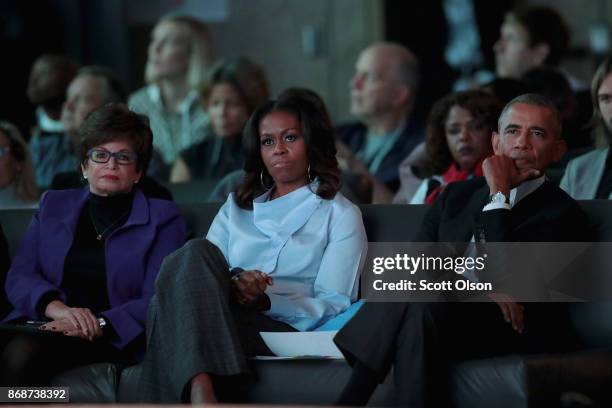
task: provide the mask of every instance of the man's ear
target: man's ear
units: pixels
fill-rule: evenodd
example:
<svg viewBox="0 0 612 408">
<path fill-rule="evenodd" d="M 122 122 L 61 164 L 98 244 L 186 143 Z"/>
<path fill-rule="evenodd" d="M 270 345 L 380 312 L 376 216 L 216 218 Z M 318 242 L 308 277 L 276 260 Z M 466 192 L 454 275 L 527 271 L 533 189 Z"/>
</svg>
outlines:
<svg viewBox="0 0 612 408">
<path fill-rule="evenodd" d="M 393 100 L 393 106 L 399 106 L 406 105 L 410 99 L 412 95 L 412 90 L 408 86 L 404 85 L 398 85 L 395 89 Z"/>
<path fill-rule="evenodd" d="M 550 48 L 548 44 L 544 43 L 539 43 L 531 47 L 533 62 L 533 66 L 535 67 L 543 65 L 550 53 Z"/>
<path fill-rule="evenodd" d="M 493 151 L 495 155 L 500 155 L 502 154 L 501 143 L 501 137 L 498 133 L 494 131 L 492 134 L 492 143 Z"/>
</svg>

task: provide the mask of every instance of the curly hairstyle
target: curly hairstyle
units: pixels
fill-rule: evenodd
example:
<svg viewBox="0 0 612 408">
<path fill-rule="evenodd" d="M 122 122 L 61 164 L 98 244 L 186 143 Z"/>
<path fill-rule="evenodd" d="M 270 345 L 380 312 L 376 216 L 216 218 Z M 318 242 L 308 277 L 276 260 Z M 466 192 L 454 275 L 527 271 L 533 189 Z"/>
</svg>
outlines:
<svg viewBox="0 0 612 408">
<path fill-rule="evenodd" d="M 449 113 L 453 106 L 458 106 L 469 111 L 474 120 L 485 126 L 490 133 L 497 129 L 497 121 L 503 106 L 498 98 L 482 90 L 470 90 L 450 94 L 437 101 L 434 105 L 428 119 L 426 133 L 426 148 L 428 161 L 424 169 L 427 176 L 442 174 L 454 160 L 447 143 L 446 134 L 446 121 Z"/>
<path fill-rule="evenodd" d="M 253 199 L 268 190 L 263 184 L 268 185 L 274 183 L 266 169 L 261 156 L 259 127 L 263 119 L 272 112 L 282 111 L 295 115 L 301 124 L 303 136 L 306 144 L 310 169 L 309 174 L 310 179 L 318 178 L 317 190 L 315 194 L 324 199 L 332 199 L 340 189 L 340 171 L 336 157 L 335 137 L 333 126 L 325 109 L 320 109 L 324 105 L 319 96 L 317 103 L 312 97 L 312 92 L 303 95 L 299 92 L 290 92 L 282 94 L 278 99 L 267 102 L 255 110 L 246 125 L 243 137 L 243 151 L 245 158 L 244 172 L 245 176 L 242 184 L 237 187 L 234 196 L 235 201 L 239 207 L 250 210 L 253 206 Z"/>
</svg>

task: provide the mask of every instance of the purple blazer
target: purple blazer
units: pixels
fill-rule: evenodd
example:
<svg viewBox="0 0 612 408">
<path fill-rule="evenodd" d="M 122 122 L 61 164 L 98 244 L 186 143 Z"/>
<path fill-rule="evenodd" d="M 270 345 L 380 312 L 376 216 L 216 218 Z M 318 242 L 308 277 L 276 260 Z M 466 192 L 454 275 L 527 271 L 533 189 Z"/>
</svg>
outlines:
<svg viewBox="0 0 612 408">
<path fill-rule="evenodd" d="M 134 195 L 131 212 L 125 224 L 109 235 L 106 241 L 106 261 L 107 289 L 111 308 L 100 314 L 110 321 L 119 338 L 112 343 L 116 348 L 123 349 L 138 336 L 144 332 L 147 308 L 154 291 L 154 283 L 164 257 L 182 246 L 185 241 L 185 226 L 179 210 L 173 202 L 146 197 L 138 189 Z M 65 294 L 60 286 L 63 278 L 65 259 L 71 247 L 79 217 L 88 199 L 89 189 L 49 191 L 42 196 L 38 212 L 34 215 L 10 268 L 6 282 L 6 291 L 10 301 L 15 308 L 4 321 L 22 318 L 41 320 L 45 318 L 37 313 L 36 307 L 42 296 L 51 291 L 59 291 L 61 300 L 65 302 Z"/>
</svg>

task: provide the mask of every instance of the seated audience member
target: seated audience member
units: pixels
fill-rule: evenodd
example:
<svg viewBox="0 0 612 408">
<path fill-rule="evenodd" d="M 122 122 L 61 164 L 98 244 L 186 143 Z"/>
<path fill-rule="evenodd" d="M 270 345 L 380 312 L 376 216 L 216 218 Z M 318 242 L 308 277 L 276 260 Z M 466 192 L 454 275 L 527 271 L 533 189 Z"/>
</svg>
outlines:
<svg viewBox="0 0 612 408">
<path fill-rule="evenodd" d="M 393 199 L 393 203 L 408 203 L 410 201 L 421 184 L 422 179 L 427 176 L 427 168 L 428 157 L 425 142 L 422 142 L 403 160 L 399 167 L 400 181 L 400 188 Z M 522 81 L 509 78 L 496 78 L 491 81 L 483 85 L 480 89 L 494 96 L 504 104 L 518 96 L 528 92 L 528 88 Z"/>
<path fill-rule="evenodd" d="M 561 114 L 563 122 L 563 137 L 567 144 L 568 150 L 565 156 L 559 163 L 564 166 L 566 165 L 568 160 L 592 148 L 592 141 L 590 135 L 590 130 L 588 124 L 592 111 L 588 108 L 589 114 L 584 118 L 584 112 L 579 112 L 578 107 L 578 100 L 565 75 L 558 68 L 544 67 L 537 67 L 527 72 L 523 77 L 523 81 L 527 86 L 530 92 L 541 94 L 549 98 L 555 105 Z"/>
<path fill-rule="evenodd" d="M 38 200 L 38 191 L 28 146 L 16 126 L 8 122 L 0 121 L 0 209 L 15 208 L 36 208 Z"/>
<path fill-rule="evenodd" d="M 591 83 L 591 95 L 594 115 L 592 121 L 596 131 L 596 143 L 597 149 L 571 160 L 568 164 L 559 186 L 575 199 L 579 200 L 598 199 L 607 199 L 612 198 L 612 159 L 609 153 L 612 136 L 612 57 L 608 57 L 598 68 Z"/>
<path fill-rule="evenodd" d="M 56 54 L 43 54 L 35 60 L 28 81 L 27 92 L 27 96 L 31 104 L 36 107 L 36 128 L 33 136 L 39 138 L 51 134 L 59 134 L 63 133 L 63 126 L 60 119 L 61 115 L 62 106 L 65 100 L 67 87 L 76 75 L 79 67 L 79 64 L 68 56 Z"/>
<path fill-rule="evenodd" d="M 351 96 L 351 114 L 363 121 L 337 127 L 339 159 L 345 171 L 360 174 L 371 179 L 375 189 L 386 188 L 388 192 L 374 191 L 375 196 L 379 193 L 387 196 L 375 201 L 390 201 L 399 184 L 398 166 L 423 139 L 422 130 L 410 117 L 419 83 L 418 61 L 410 51 L 401 45 L 392 43 L 377 43 L 368 47 L 360 54 L 356 66 L 356 72 L 350 84 Z"/>
<path fill-rule="evenodd" d="M 396 404 L 407 407 L 428 407 L 449 406 L 448 378 L 450 361 L 524 352 L 551 352 L 573 347 L 575 338 L 569 327 L 563 304 L 516 303 L 495 295 L 490 296 L 497 303 L 445 303 L 382 303 L 366 302 L 354 318 L 341 329 L 335 338 L 335 342 L 353 367 L 352 375 L 337 403 L 341 405 L 365 405 L 380 380 L 384 379 L 392 365 L 394 370 Z M 495 154 L 483 162 L 484 177 L 448 185 L 425 216 L 416 240 L 423 242 L 468 242 L 476 237 L 487 242 L 564 242 L 589 241 L 588 220 L 576 202 L 556 186 L 545 179 L 544 170 L 564 153 L 564 143 L 561 137 L 561 119 L 553 103 L 539 95 L 528 94 L 517 97 L 506 106 L 500 116 L 498 133 L 494 133 L 492 140 Z"/>
<path fill-rule="evenodd" d="M 154 136 L 154 147 L 159 153 L 159 163 L 154 162 L 149 174 L 153 177 L 165 182 L 169 176 L 169 171 L 180 152 L 201 141 L 206 135 L 205 128 L 209 123 L 209 117 L 202 107 L 199 99 L 198 90 L 204 80 L 204 76 L 213 62 L 213 49 L 208 27 L 198 20 L 187 16 L 168 15 L 162 18 L 153 29 L 148 49 L 148 57 L 145 70 L 145 80 L 147 85 L 130 96 L 129 107 L 136 112 L 148 116 Z"/>
<path fill-rule="evenodd" d="M 0 224 L 0 320 L 5 318 L 4 317 L 8 314 L 12 308 L 7 298 L 5 288 L 6 276 L 8 272 L 10 265 L 10 260 L 8 244 L 3 230 Z"/>
<path fill-rule="evenodd" d="M 208 202 L 222 202 L 226 200 L 229 194 L 237 188 L 243 180 L 245 173 L 243 170 L 237 170 L 229 174 L 219 181 L 208 197 Z M 322 114 L 326 123 L 332 123 L 329 113 L 321 97 L 315 92 L 306 88 L 296 87 L 292 87 L 285 90 L 279 95 L 278 99 L 294 98 L 306 99 L 315 104 L 317 108 Z M 347 185 L 350 183 L 341 183 L 342 185 L 340 192 L 347 198 L 354 203 L 359 203 L 360 201 L 353 191 Z"/>
<path fill-rule="evenodd" d="M 269 98 L 268 83 L 263 69 L 254 63 L 244 58 L 235 58 L 218 62 L 211 70 L 202 91 L 202 102 L 210 117 L 210 125 L 207 129 L 207 136 L 203 141 L 183 151 L 175 163 L 170 178 L 170 182 L 183 182 L 195 179 L 214 179 L 219 180 L 231 172 L 242 169 L 243 163 L 242 150 L 242 135 L 243 129 L 249 117 L 255 109 Z"/>
<path fill-rule="evenodd" d="M 56 335 L 42 336 L 14 336 L 4 350 L 2 368 L 5 384 L 43 384 L 52 373 L 74 366 L 101 361 L 132 363 L 143 354 L 145 341 L 144 332 L 147 307 L 154 290 L 154 283 L 164 257 L 181 246 L 185 238 L 185 227 L 178 208 L 169 201 L 148 198 L 134 188 L 146 170 L 152 151 L 152 133 L 145 120 L 122 104 L 109 104 L 92 113 L 85 121 L 80 129 L 79 159 L 84 178 L 89 182 L 89 189 L 46 192 L 41 199 L 40 208 L 30 225 L 8 273 L 6 291 L 14 309 L 6 318 L 7 322 L 22 323 L 27 320 L 46 321 L 40 328 Z"/>
<path fill-rule="evenodd" d="M 245 174 L 243 169 L 231 172 L 222 178 L 211 192 L 208 199 L 209 202 L 224 202 L 230 193 L 236 190 L 243 181 Z M 278 97 L 278 99 L 285 99 L 289 97 L 305 98 L 309 100 L 317 106 L 324 118 L 323 120 L 330 124 L 332 123 L 328 110 L 320 96 L 315 92 L 306 88 L 296 87 L 292 87 L 283 91 Z"/>
<path fill-rule="evenodd" d="M 91 112 L 106 104 L 113 102 L 124 102 L 126 99 L 126 93 L 124 85 L 114 73 L 110 69 L 100 66 L 86 66 L 79 69 L 77 75 L 68 87 L 66 100 L 62 108 L 61 118 L 65 132 L 72 144 L 74 152 L 78 151 L 78 147 L 80 143 L 79 136 L 80 138 L 79 129 L 85 120 Z"/>
<path fill-rule="evenodd" d="M 592 115 L 588 84 L 574 77 L 566 71 L 559 68 L 563 58 L 568 50 L 570 42 L 570 32 L 566 23 L 563 18 L 557 11 L 550 7 L 533 5 L 525 5 L 508 12 L 500 29 L 500 37 L 494 46 L 497 77 L 504 78 L 523 79 L 530 70 L 545 67 L 559 69 L 568 82 L 571 89 L 574 93 L 575 105 L 572 109 L 575 122 L 569 122 L 566 131 L 569 135 L 568 144 L 570 149 L 588 147 L 588 139 L 584 139 L 581 135 L 575 135 L 574 131 L 580 132 Z M 539 86 L 525 92 L 537 93 L 544 91 Z M 571 131 L 572 126 L 576 128 Z"/>
<path fill-rule="evenodd" d="M 69 86 L 67 100 L 63 107 L 62 114 L 62 121 L 67 134 L 73 145 L 70 155 L 73 156 L 72 151 L 78 151 L 79 135 L 79 129 L 89 114 L 93 111 L 108 103 L 116 102 L 125 103 L 127 95 L 124 85 L 110 69 L 98 66 L 86 66 L 79 70 L 77 76 Z M 84 184 L 85 180 L 81 178 L 81 173 L 73 170 L 77 168 L 76 164 L 69 169 L 54 175 L 49 186 L 52 189 L 66 189 L 81 188 Z M 168 190 L 145 174 L 138 186 L 148 197 L 172 200 L 172 196 Z"/>
<path fill-rule="evenodd" d="M 61 120 L 64 132 L 53 136 L 56 140 L 52 143 L 51 137 L 33 138 L 29 143 L 36 172 L 37 184 L 43 189 L 48 189 L 55 175 L 64 172 L 73 171 L 78 165 L 76 155 L 79 143 L 78 136 L 79 127 L 90 112 L 103 105 L 110 102 L 121 102 L 125 100 L 125 91 L 122 85 L 113 72 L 106 68 L 95 66 L 87 66 L 81 68 L 68 87 L 65 101 L 62 107 Z"/>
<path fill-rule="evenodd" d="M 568 49 L 570 40 L 570 33 L 566 23 L 560 14 L 551 7 L 526 5 L 515 9 L 507 13 L 500 29 L 500 37 L 494 45 L 496 75 L 500 78 L 522 79 L 526 72 L 534 68 L 543 66 L 558 67 Z M 583 84 L 568 76 L 572 89 L 577 90 L 585 88 Z"/>
<path fill-rule="evenodd" d="M 423 168 L 431 176 L 422 181 L 412 198 L 408 197 L 395 197 L 394 202 L 409 202 L 413 204 L 432 204 L 447 184 L 482 176 L 482 163 L 486 157 L 492 154 L 491 135 L 496 128 L 496 123 L 502 107 L 500 102 L 493 96 L 485 92 L 475 90 L 456 93 L 448 95 L 436 103 L 433 108 L 428 121 L 426 141 L 427 160 Z M 402 187 L 399 192 L 404 192 Z"/>
<path fill-rule="evenodd" d="M 253 113 L 245 129 L 245 182 L 227 199 L 214 220 L 205 240 L 193 240 L 166 260 L 157 282 L 157 291 L 151 303 L 147 324 L 148 351 L 145 358 L 140 386 L 144 399 L 156 402 L 213 402 L 231 387 L 232 397 L 249 372 L 246 357 L 257 355 L 272 355 L 259 335 L 260 331 L 298 331 L 313 330 L 348 308 L 357 298 L 359 271 L 365 257 L 367 239 L 359 209 L 339 193 L 340 178 L 331 123 L 312 100 L 294 95 L 265 103 Z"/>
<path fill-rule="evenodd" d="M 75 142 L 69 138 L 65 127 L 66 125 L 62 117 L 66 101 L 69 97 L 70 86 L 75 80 L 77 73 L 78 66 L 65 57 L 60 57 L 63 61 L 56 61 L 55 70 L 67 69 L 69 73 L 62 73 L 56 72 L 52 77 L 57 76 L 54 88 L 62 88 L 54 91 L 56 95 L 50 103 L 51 105 L 60 104 L 57 108 L 55 106 L 51 109 L 38 109 L 37 114 L 39 121 L 39 128 L 32 136 L 29 143 L 32 156 L 32 163 L 36 172 L 36 182 L 40 188 L 47 189 L 55 174 L 74 169 L 77 163 L 74 154 Z M 50 64 L 44 60 L 35 62 L 28 87 L 28 94 L 31 100 L 39 100 L 44 88 L 39 90 L 39 78 L 45 78 L 44 73 L 49 71 L 44 70 L 44 66 Z M 53 110 L 59 109 L 57 115 Z M 48 88 L 47 92 L 52 92 Z"/>
</svg>

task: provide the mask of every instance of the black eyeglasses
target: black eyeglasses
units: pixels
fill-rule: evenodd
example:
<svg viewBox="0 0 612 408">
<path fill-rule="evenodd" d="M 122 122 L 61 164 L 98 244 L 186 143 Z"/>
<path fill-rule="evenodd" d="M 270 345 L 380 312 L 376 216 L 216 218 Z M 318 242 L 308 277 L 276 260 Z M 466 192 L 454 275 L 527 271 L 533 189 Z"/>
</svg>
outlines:
<svg viewBox="0 0 612 408">
<path fill-rule="evenodd" d="M 98 149 L 92 149 L 87 152 L 87 157 L 94 162 L 99 163 L 107 163 L 113 156 L 117 163 L 121 165 L 129 165 L 135 163 L 138 157 L 136 153 L 124 150 L 116 152 L 111 152 L 105 149 L 96 148 Z"/>
</svg>

